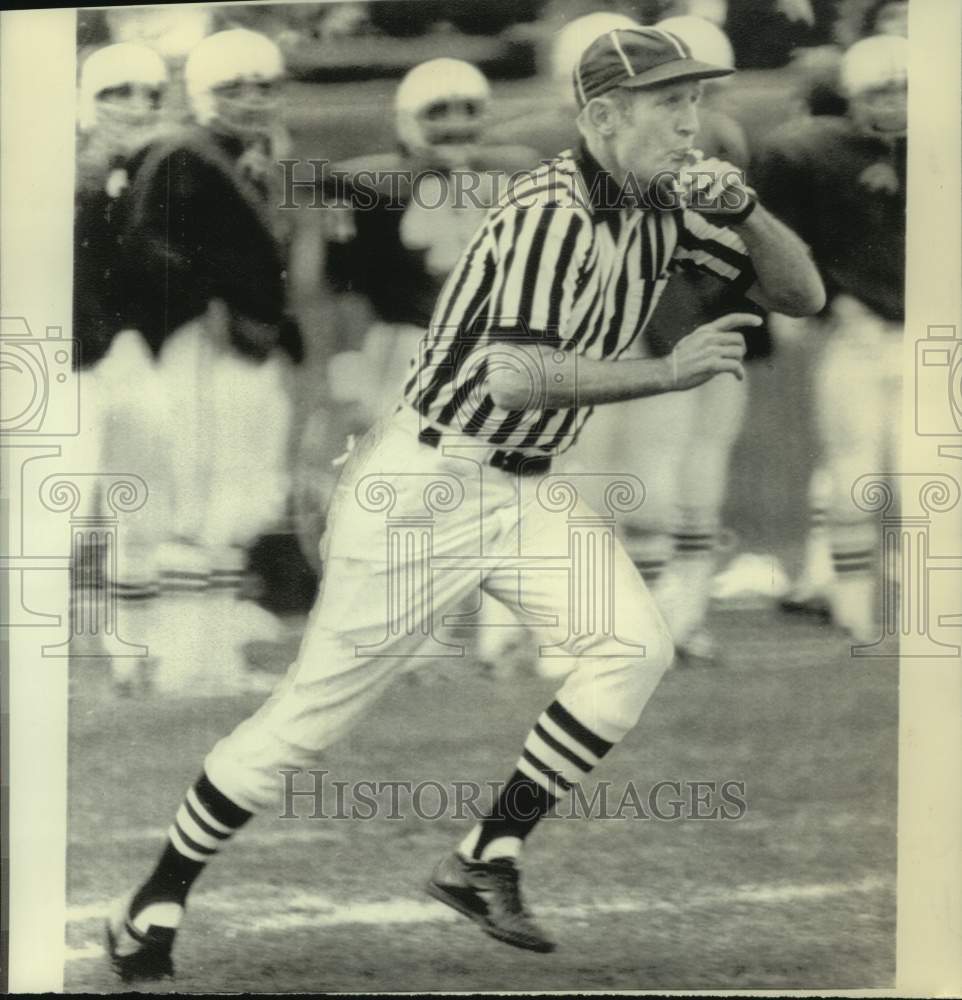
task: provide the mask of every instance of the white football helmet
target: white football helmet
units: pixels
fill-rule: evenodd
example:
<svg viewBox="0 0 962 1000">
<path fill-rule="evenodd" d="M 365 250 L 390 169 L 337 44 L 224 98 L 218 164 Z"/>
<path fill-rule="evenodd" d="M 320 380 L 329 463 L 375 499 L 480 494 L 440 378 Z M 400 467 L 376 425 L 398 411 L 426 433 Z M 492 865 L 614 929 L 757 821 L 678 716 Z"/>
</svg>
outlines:
<svg viewBox="0 0 962 1000">
<path fill-rule="evenodd" d="M 108 9 L 105 13 L 110 37 L 119 42 L 135 42 L 148 45 L 169 61 L 182 62 L 190 50 L 198 44 L 212 29 L 214 11 L 208 8 L 178 4 L 152 7 L 128 7 Z"/>
<path fill-rule="evenodd" d="M 701 17 L 686 15 L 667 18 L 657 23 L 656 27 L 673 34 L 688 46 L 694 59 L 730 69 L 735 69 L 734 50 L 725 32 L 715 24 Z"/>
<path fill-rule="evenodd" d="M 560 96 L 567 102 L 574 104 L 575 98 L 572 82 L 575 68 L 584 52 L 593 41 L 607 32 L 618 29 L 631 29 L 641 27 L 640 23 L 625 15 L 611 12 L 597 12 L 578 17 L 557 32 L 552 46 L 550 60 L 552 80 Z"/>
<path fill-rule="evenodd" d="M 395 96 L 395 115 L 398 140 L 408 153 L 424 161 L 427 166 L 453 169 L 467 164 L 478 144 L 486 121 L 491 92 L 487 79 L 475 66 L 465 61 L 449 58 L 436 58 L 413 67 L 401 81 Z"/>
<path fill-rule="evenodd" d="M 216 127 L 244 138 L 268 135 L 274 130 L 278 106 L 275 84 L 284 76 L 284 63 L 280 48 L 265 35 L 245 29 L 229 29 L 206 37 L 192 49 L 186 60 L 184 78 L 191 111 L 198 124 Z"/>
<path fill-rule="evenodd" d="M 132 43 L 118 43 L 96 50 L 85 60 L 81 73 L 78 103 L 78 125 L 85 132 L 96 130 L 137 132 L 157 125 L 161 113 L 160 109 L 168 81 L 167 66 L 158 53 L 144 45 Z"/>
<path fill-rule="evenodd" d="M 840 70 L 842 89 L 849 102 L 849 114 L 859 128 L 865 133 L 887 138 L 898 138 L 907 134 L 907 40 L 901 36 L 889 35 L 877 35 L 858 41 L 847 50 L 842 59 Z"/>
<path fill-rule="evenodd" d="M 687 0 L 687 14 L 710 22 L 719 27 L 725 26 L 728 15 L 728 0 Z"/>
</svg>

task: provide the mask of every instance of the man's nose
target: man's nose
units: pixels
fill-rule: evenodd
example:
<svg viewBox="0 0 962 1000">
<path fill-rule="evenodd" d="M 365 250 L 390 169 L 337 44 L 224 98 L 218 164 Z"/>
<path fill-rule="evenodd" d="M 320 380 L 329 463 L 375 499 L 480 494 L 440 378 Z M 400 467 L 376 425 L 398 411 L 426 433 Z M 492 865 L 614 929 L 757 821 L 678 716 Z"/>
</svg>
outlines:
<svg viewBox="0 0 962 1000">
<path fill-rule="evenodd" d="M 676 125 L 677 131 L 681 134 L 689 137 L 693 136 L 697 133 L 699 125 L 698 113 L 694 105 L 690 105 L 681 115 Z"/>
</svg>

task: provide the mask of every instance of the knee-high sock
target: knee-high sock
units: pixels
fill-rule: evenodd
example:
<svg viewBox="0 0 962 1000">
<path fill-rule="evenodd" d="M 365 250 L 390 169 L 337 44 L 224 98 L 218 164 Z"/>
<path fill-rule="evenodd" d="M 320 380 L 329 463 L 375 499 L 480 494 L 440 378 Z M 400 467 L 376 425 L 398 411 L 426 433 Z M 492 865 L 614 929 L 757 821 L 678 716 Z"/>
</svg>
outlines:
<svg viewBox="0 0 962 1000">
<path fill-rule="evenodd" d="M 683 644 L 704 622 L 708 609 L 717 542 L 717 529 L 715 525 L 696 516 L 684 515 L 673 533 L 674 553 L 672 560 L 654 589 L 655 598 L 676 643 Z"/>
<path fill-rule="evenodd" d="M 795 597 L 804 599 L 814 595 L 827 595 L 831 587 L 833 575 L 832 553 L 828 521 L 832 495 L 830 474 L 825 467 L 817 467 L 812 474 L 809 487 L 809 528 L 805 543 L 804 560 L 800 576 L 795 587 Z"/>
<path fill-rule="evenodd" d="M 644 529 L 628 526 L 625 531 L 624 545 L 632 560 L 649 588 L 654 588 L 657 584 L 672 556 L 673 546 L 673 539 L 669 530 L 655 527 Z"/>
<path fill-rule="evenodd" d="M 515 770 L 509 778 L 489 816 L 480 822 L 459 845 L 459 851 L 464 858 L 487 861 L 495 857 L 517 857 L 525 839 L 557 800 L 568 795 L 573 785 L 587 776 L 613 745 L 593 732 L 568 712 L 559 702 L 555 701 L 542 714 L 527 738 Z"/>
<path fill-rule="evenodd" d="M 875 604 L 876 594 L 875 552 L 877 547 L 877 529 L 871 521 L 849 521 L 830 519 L 829 527 L 834 575 L 830 598 L 833 616 L 837 622 L 852 633 L 857 639 L 866 640 L 874 637 Z"/>
<path fill-rule="evenodd" d="M 240 827 L 250 819 L 253 814 L 234 803 L 216 788 L 204 773 L 188 791 L 168 832 L 168 840 L 155 869 L 135 894 L 129 908 L 129 918 L 136 927 L 138 916 L 146 923 L 156 922 L 148 919 L 148 910 L 157 910 L 157 904 L 175 904 L 162 907 L 165 914 L 172 916 L 175 926 L 193 883 L 207 864 L 220 850 Z"/>
</svg>

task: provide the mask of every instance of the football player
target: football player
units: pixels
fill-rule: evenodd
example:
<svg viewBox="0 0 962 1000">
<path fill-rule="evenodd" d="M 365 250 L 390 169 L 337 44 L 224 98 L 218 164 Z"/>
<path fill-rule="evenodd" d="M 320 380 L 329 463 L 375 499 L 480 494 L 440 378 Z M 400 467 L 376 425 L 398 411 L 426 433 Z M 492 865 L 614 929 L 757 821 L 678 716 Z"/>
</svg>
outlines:
<svg viewBox="0 0 962 1000">
<path fill-rule="evenodd" d="M 363 342 L 350 355 L 335 357 L 331 372 L 332 389 L 341 396 L 353 384 L 360 419 L 366 426 L 394 406 L 407 370 L 417 355 L 437 294 L 506 175 L 530 168 L 532 149 L 520 146 L 489 146 L 482 141 L 491 99 L 490 84 L 476 67 L 459 59 L 437 58 L 414 67 L 401 81 L 394 100 L 396 151 L 356 158 L 336 165 L 326 180 L 326 199 L 333 204 L 328 220 L 326 266 L 329 283 L 344 296 L 340 303 L 364 318 Z M 346 374 L 353 360 L 360 370 Z"/>
<path fill-rule="evenodd" d="M 328 364 L 328 397 L 332 405 L 313 416 L 305 432 L 318 438 L 314 446 L 342 451 L 345 436 L 362 434 L 375 420 L 392 413 L 418 356 L 437 296 L 475 229 L 508 177 L 537 163 L 537 153 L 523 144 L 488 144 L 484 137 L 490 116 L 491 86 L 473 64 L 453 58 L 436 58 L 411 68 L 397 88 L 394 103 L 396 150 L 337 163 L 325 180 L 326 220 L 326 276 L 335 294 L 341 343 Z M 330 464 L 325 477 L 314 476 L 298 493 L 298 508 L 307 512 L 325 507 L 340 466 Z M 308 556 L 317 550 L 320 519 L 305 517 L 302 543 Z M 484 654 L 485 642 L 497 629 L 481 627 L 482 660 L 502 661 Z"/>
<path fill-rule="evenodd" d="M 600 410 L 589 423 L 572 457 L 601 472 L 629 472 L 641 478 L 646 487 L 646 503 L 622 519 L 621 525 L 627 549 L 650 587 L 675 639 L 678 665 L 712 665 L 720 659 L 705 622 L 721 533 L 721 518 L 732 450 L 742 427 L 748 399 L 748 381 L 722 377 L 688 392 L 642 399 Z M 734 297 L 722 281 L 702 273 L 683 273 L 674 277 L 660 300 L 642 341 L 636 345 L 637 356 L 668 356 L 680 337 L 719 311 L 758 311 L 749 303 Z M 723 110 L 725 80 L 705 81 L 695 146 L 707 157 L 717 157 L 745 170 L 750 156 L 742 127 Z M 699 60 L 734 69 L 734 52 L 724 32 L 710 21 L 690 15 L 665 19 L 656 26 L 683 40 Z M 765 356 L 769 346 L 764 329 L 749 333 L 747 359 Z"/>
<path fill-rule="evenodd" d="M 137 207 L 131 237 L 142 253 L 141 284 L 150 342 L 158 354 L 165 398 L 177 424 L 178 447 L 173 450 L 173 536 L 172 577 L 205 583 L 211 571 L 222 580 L 235 579 L 243 564 L 242 547 L 283 512 L 287 491 L 286 446 L 290 417 L 286 386 L 289 374 L 276 346 L 299 360 L 299 337 L 286 316 L 284 233 L 273 209 L 279 202 L 271 187 L 276 175 L 270 168 L 277 153 L 278 88 L 284 69 L 280 51 L 266 36 L 239 28 L 210 35 L 191 51 L 185 64 L 185 84 L 194 125 L 146 148 L 134 161 L 133 193 Z"/>
<path fill-rule="evenodd" d="M 143 393 L 139 404 L 152 422 L 155 443 L 164 456 L 146 477 L 151 493 L 145 510 L 158 521 L 155 556 L 161 588 L 168 591 L 204 591 L 204 596 L 168 594 L 160 607 L 126 612 L 143 616 L 137 626 L 165 667 L 157 683 L 181 683 L 167 668 L 203 669 L 227 682 L 238 675 L 236 649 L 247 641 L 275 639 L 279 620 L 248 602 L 237 602 L 231 589 L 210 593 L 210 586 L 238 586 L 251 541 L 285 514 L 289 485 L 287 457 L 292 363 L 301 357 L 300 335 L 287 314 L 285 235 L 274 208 L 281 201 L 272 164 L 278 151 L 278 90 L 285 67 L 275 43 L 257 32 L 234 29 L 207 36 L 190 51 L 183 72 L 192 121 L 143 147 L 128 162 L 130 211 L 125 236 L 131 264 L 124 294 L 136 304 L 140 329 L 156 360 L 153 392 Z M 118 448 L 130 450 L 129 436 L 117 434 Z"/>
<path fill-rule="evenodd" d="M 163 127 L 168 81 L 167 65 L 155 51 L 141 44 L 118 43 L 93 51 L 82 64 L 78 100 L 78 142 L 75 214 L 73 326 L 79 349 L 83 434 L 67 445 L 64 457 L 71 467 L 136 473 L 150 481 L 166 457 L 157 446 L 156 419 L 143 397 L 155 397 L 156 367 L 141 332 L 144 320 L 130 291 L 133 276 L 126 229 L 130 212 L 128 164 L 138 149 L 154 139 Z M 144 597 L 157 592 L 157 572 L 153 556 L 164 515 L 159 497 L 146 508 L 125 516 L 114 560 L 106 568 L 110 584 L 121 596 Z"/>
<path fill-rule="evenodd" d="M 878 544 L 875 522 L 852 502 L 852 485 L 860 475 L 892 469 L 896 453 L 905 258 L 907 42 L 898 35 L 879 35 L 856 42 L 842 57 L 840 80 L 849 107 L 846 116 L 807 116 L 787 123 L 769 138 L 759 182 L 773 208 L 807 240 L 826 281 L 831 301 L 823 316 L 809 322 L 823 343 L 816 373 L 817 427 L 828 478 L 827 531 L 834 573 L 828 591 L 832 618 L 858 642 L 875 638 L 875 556 Z"/>
</svg>

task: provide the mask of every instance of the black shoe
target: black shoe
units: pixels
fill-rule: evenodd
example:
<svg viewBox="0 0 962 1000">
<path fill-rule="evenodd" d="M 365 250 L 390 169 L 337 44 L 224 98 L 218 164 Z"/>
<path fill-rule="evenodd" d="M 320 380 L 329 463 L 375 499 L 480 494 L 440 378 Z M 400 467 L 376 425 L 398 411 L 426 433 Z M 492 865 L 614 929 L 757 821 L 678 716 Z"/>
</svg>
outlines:
<svg viewBox="0 0 962 1000">
<path fill-rule="evenodd" d="M 503 942 L 519 948 L 545 953 L 554 951 L 556 946 L 539 927 L 525 907 L 521 898 L 519 882 L 520 874 L 512 859 L 497 859 L 488 863 L 465 860 L 455 852 L 439 863 L 425 887 L 431 896 L 478 923 L 487 934 Z"/>
<path fill-rule="evenodd" d="M 128 983 L 143 980 L 155 980 L 173 977 L 174 971 L 171 953 L 176 933 L 174 928 L 150 925 L 145 932 L 134 927 L 130 919 L 126 900 L 117 913 L 106 921 L 106 943 L 113 970 L 123 982 Z"/>
<path fill-rule="evenodd" d="M 779 602 L 779 608 L 783 613 L 812 618 L 824 624 L 831 624 L 833 620 L 831 609 L 827 599 L 817 594 L 806 596 L 789 595 Z"/>
</svg>

